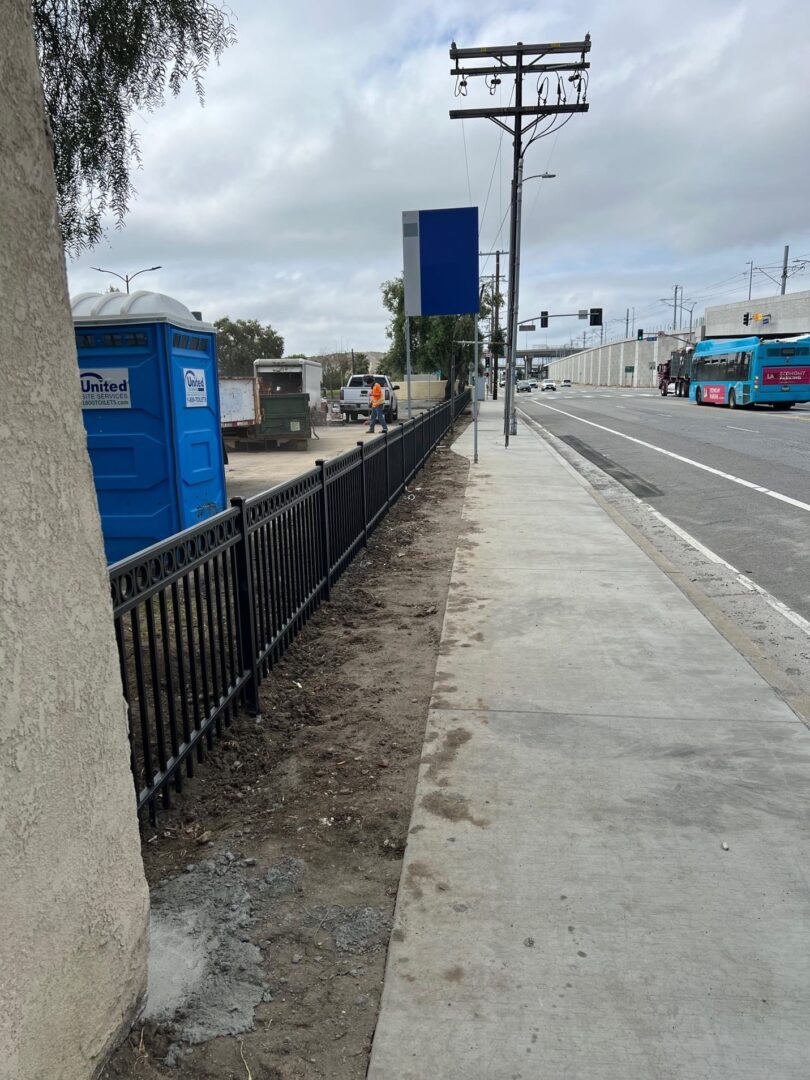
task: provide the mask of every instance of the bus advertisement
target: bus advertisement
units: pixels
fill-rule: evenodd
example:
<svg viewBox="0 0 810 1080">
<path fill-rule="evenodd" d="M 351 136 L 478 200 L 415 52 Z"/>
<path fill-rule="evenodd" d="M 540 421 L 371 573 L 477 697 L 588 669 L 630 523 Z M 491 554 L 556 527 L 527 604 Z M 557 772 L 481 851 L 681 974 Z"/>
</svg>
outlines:
<svg viewBox="0 0 810 1080">
<path fill-rule="evenodd" d="M 697 404 L 723 404 L 731 408 L 762 404 L 778 409 L 788 409 L 799 403 L 810 402 L 810 335 L 783 339 L 763 340 L 757 337 L 705 340 L 696 344 L 691 364 L 689 395 Z"/>
</svg>

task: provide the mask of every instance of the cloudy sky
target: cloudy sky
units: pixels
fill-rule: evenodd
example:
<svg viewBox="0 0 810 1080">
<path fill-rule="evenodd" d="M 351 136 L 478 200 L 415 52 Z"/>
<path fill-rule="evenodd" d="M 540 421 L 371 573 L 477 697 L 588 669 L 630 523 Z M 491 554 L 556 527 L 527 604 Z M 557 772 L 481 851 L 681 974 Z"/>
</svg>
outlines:
<svg viewBox="0 0 810 1080">
<path fill-rule="evenodd" d="M 95 264 L 125 273 L 158 263 L 164 269 L 139 279 L 215 319 L 223 315 L 268 321 L 285 336 L 287 352 L 385 349 L 387 318 L 380 299 L 379 283 L 401 272 L 401 210 L 478 205 L 482 251 L 507 247 L 511 141 L 489 120 L 450 121 L 447 110 L 458 107 L 447 49 L 452 39 L 461 47 L 577 39 L 592 33 L 590 110 L 527 151 L 526 173 L 553 171 L 557 179 L 527 182 L 525 186 L 520 315 L 602 306 L 608 337 L 623 337 L 626 309 L 635 308 L 635 326 L 653 330 L 671 323 L 673 286 L 683 285 L 686 309 L 748 297 L 748 260 L 778 278 L 784 243 L 792 258 L 810 257 L 807 172 L 810 161 L 810 6 L 791 0 L 680 0 L 574 0 L 551 2 L 432 0 L 232 0 L 239 40 L 208 75 L 206 106 L 201 109 L 189 87 L 155 114 L 135 117 L 144 163 L 134 176 L 138 195 L 122 231 L 112 231 L 96 251 L 68 264 L 72 292 L 104 288 L 112 280 L 89 269 Z M 507 78 L 492 98 L 478 78 L 461 106 L 508 104 Z M 562 318 L 535 341 L 568 341 L 583 325 Z M 779 291 L 758 269 L 753 274 L 753 297 Z M 787 290 L 810 288 L 810 272 L 797 263 Z M 481 258 L 481 274 L 494 273 L 494 260 Z"/>
</svg>

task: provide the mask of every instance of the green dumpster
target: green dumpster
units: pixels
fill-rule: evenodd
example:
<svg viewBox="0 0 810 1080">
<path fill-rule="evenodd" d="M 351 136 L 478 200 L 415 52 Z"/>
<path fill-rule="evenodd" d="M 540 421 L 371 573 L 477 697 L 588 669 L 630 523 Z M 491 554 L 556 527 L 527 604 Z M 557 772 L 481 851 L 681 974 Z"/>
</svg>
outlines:
<svg viewBox="0 0 810 1080">
<path fill-rule="evenodd" d="M 311 436 L 309 395 L 305 393 L 260 395 L 261 419 L 258 429 L 259 438 L 274 439 L 279 442 L 298 441 L 306 442 Z"/>
</svg>

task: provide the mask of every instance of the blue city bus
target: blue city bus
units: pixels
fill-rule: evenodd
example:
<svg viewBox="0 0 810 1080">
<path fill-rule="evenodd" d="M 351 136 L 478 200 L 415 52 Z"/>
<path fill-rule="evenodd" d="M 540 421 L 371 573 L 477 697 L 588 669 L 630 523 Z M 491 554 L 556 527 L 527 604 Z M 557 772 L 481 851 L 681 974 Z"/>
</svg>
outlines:
<svg viewBox="0 0 810 1080">
<path fill-rule="evenodd" d="M 696 345 L 692 359 L 689 396 L 698 404 L 724 404 L 731 408 L 763 404 L 778 409 L 788 409 L 798 403 L 810 402 L 810 335 L 763 341 L 757 337 L 704 340 Z"/>
</svg>

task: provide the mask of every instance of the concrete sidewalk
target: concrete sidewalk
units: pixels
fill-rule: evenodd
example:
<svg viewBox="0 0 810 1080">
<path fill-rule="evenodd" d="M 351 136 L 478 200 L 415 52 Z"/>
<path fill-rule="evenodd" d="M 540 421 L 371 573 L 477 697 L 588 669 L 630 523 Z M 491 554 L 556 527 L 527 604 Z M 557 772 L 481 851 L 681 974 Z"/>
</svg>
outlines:
<svg viewBox="0 0 810 1080">
<path fill-rule="evenodd" d="M 806 879 L 810 733 L 773 690 L 601 508 L 582 481 L 526 426 L 504 451 L 499 404 L 482 406 L 479 465 L 472 467 L 464 514 L 466 527 L 456 557 L 369 1078 L 377 1080 L 803 1080 L 810 1076 L 810 896 Z M 454 448 L 472 458 L 472 426 Z"/>
</svg>

